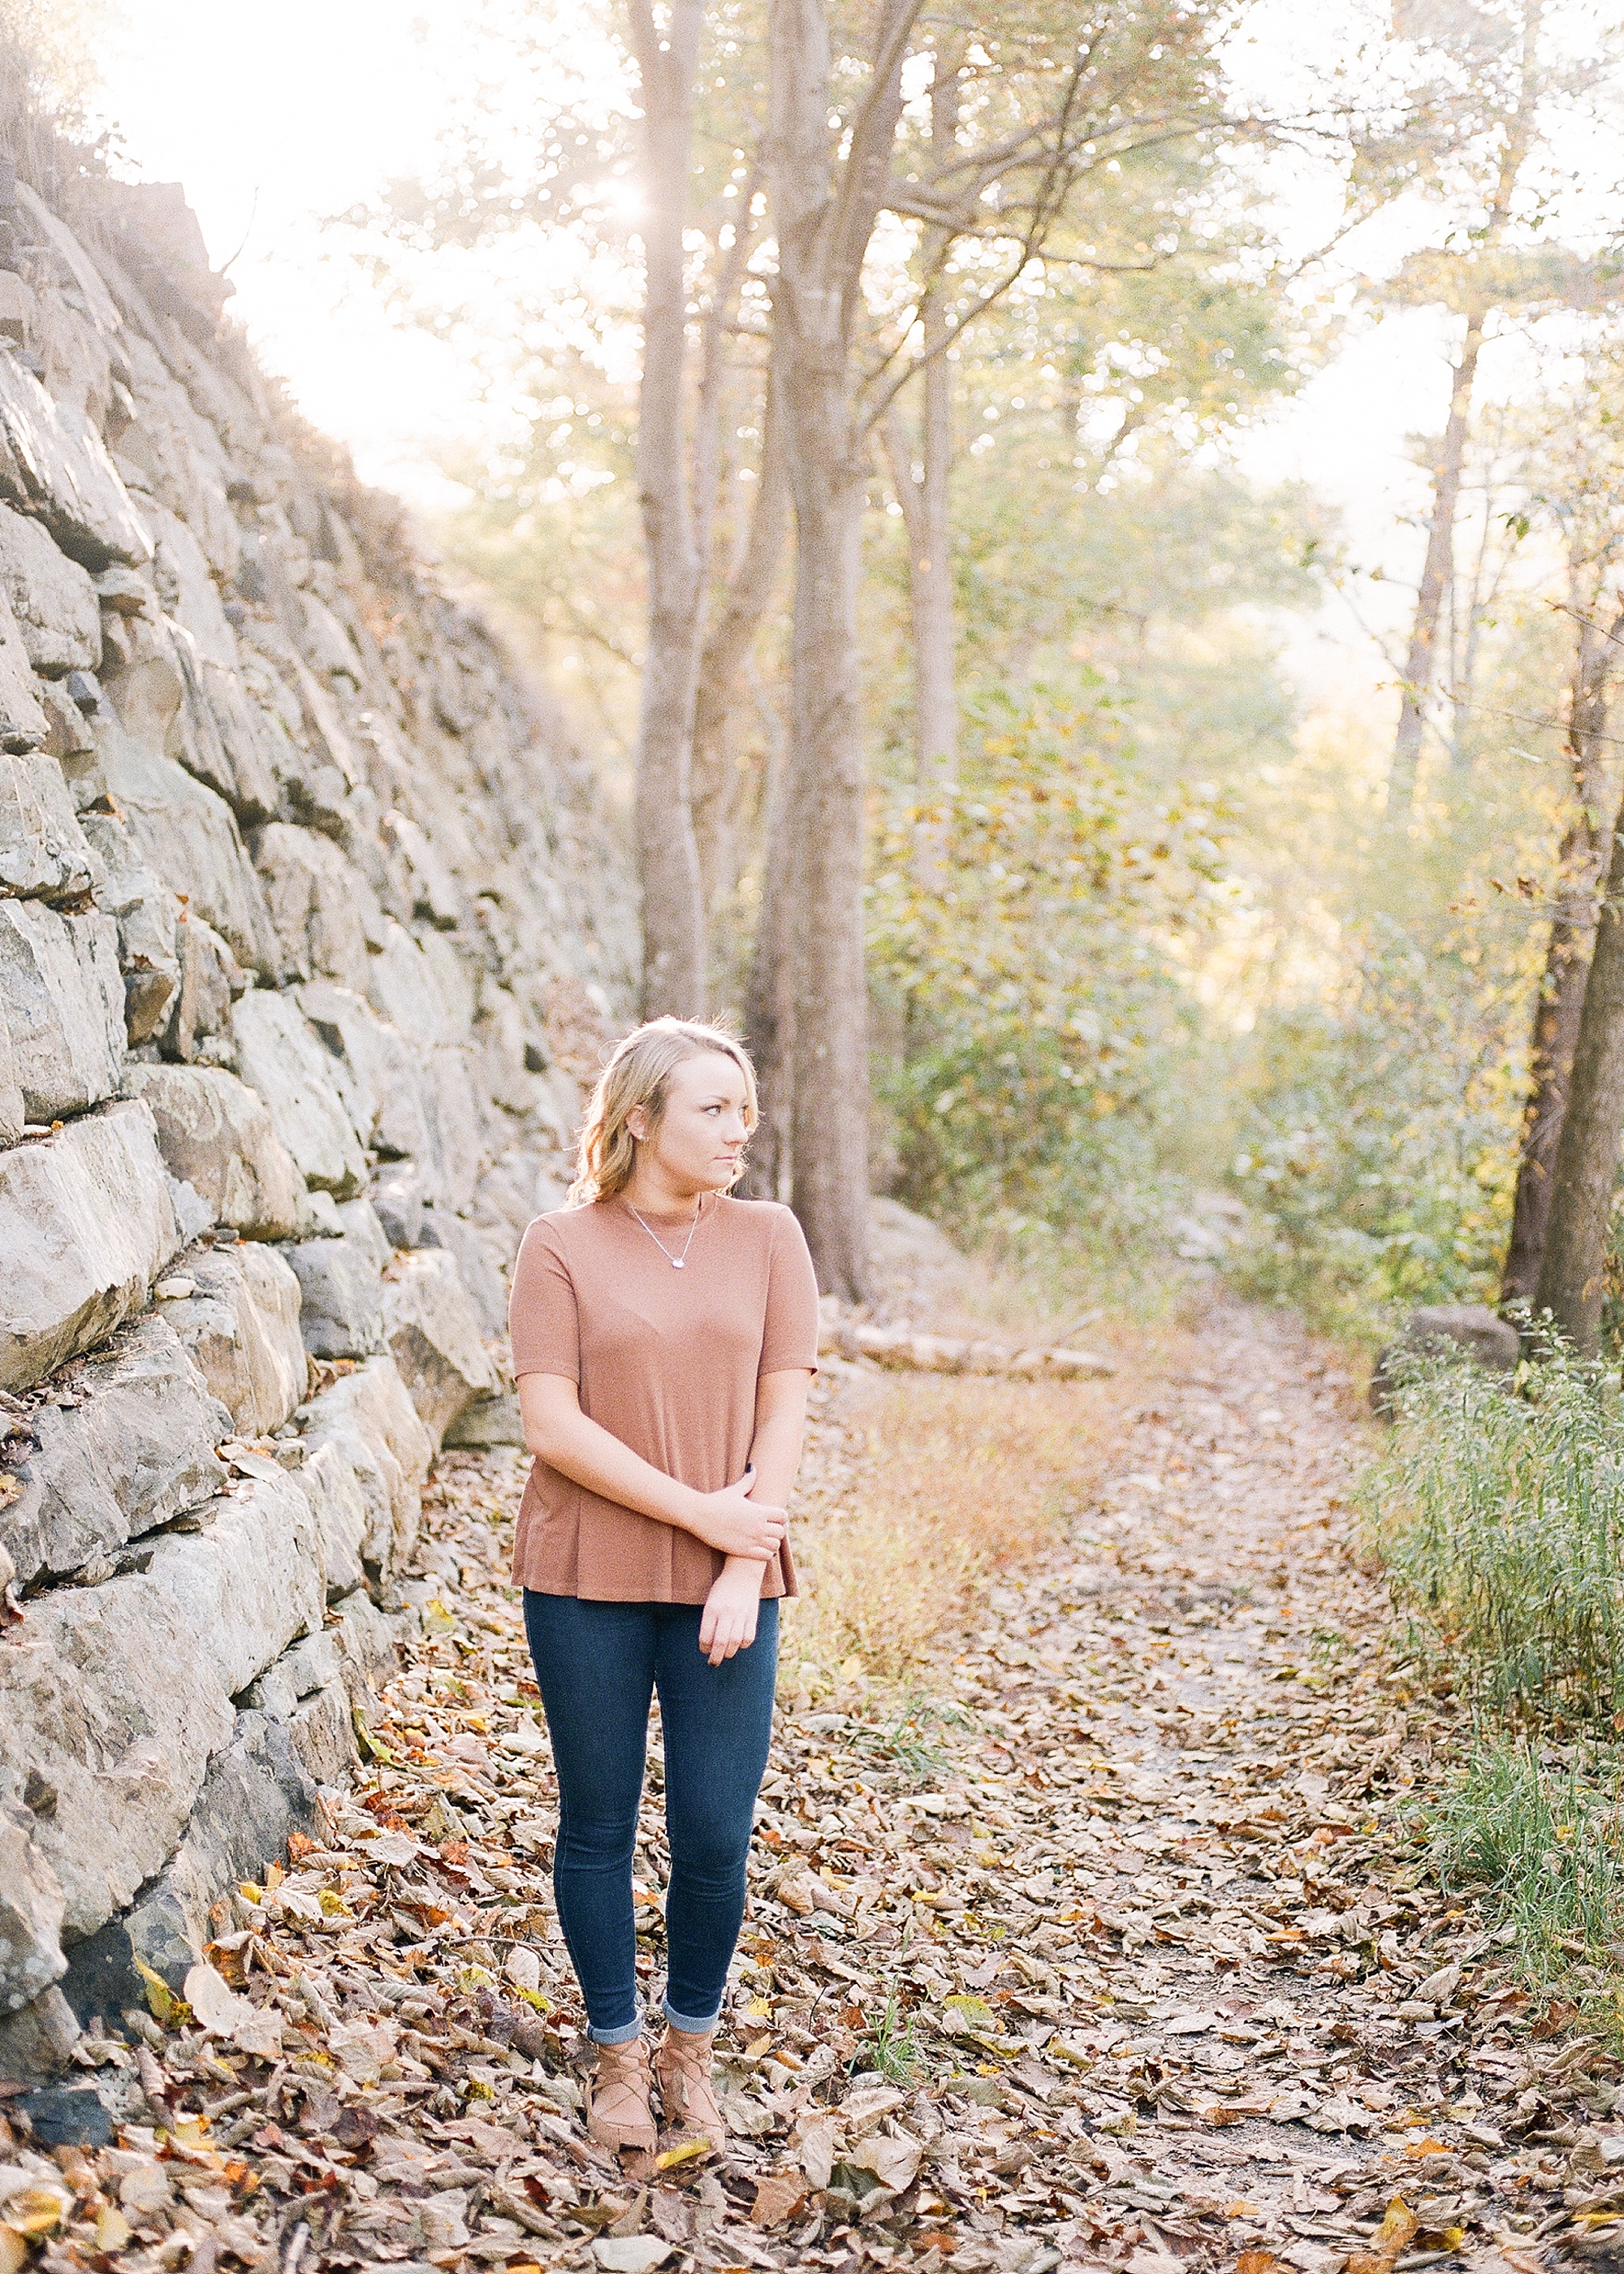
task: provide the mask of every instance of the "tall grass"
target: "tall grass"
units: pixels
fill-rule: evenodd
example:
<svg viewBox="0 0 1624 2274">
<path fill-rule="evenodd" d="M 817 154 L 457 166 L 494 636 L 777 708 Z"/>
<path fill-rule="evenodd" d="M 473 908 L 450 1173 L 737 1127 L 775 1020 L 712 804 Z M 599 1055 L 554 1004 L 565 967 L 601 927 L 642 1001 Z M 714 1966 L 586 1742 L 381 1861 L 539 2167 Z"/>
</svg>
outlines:
<svg viewBox="0 0 1624 2274">
<path fill-rule="evenodd" d="M 1397 1602 L 1410 1612 L 1422 1651 L 1452 1673 L 1473 1714 L 1472 1750 L 1440 1796 L 1419 1811 L 1433 1858 L 1446 1886 L 1477 1891 L 1492 1917 L 1511 1927 L 1521 1969 L 1536 1984 L 1575 1987 L 1589 2014 L 1617 2035 L 1624 2019 L 1608 1981 L 1624 1948 L 1624 1779 L 1615 1739 L 1624 1724 L 1624 1419 L 1613 1377 L 1555 1349 L 1503 1383 L 1467 1365 L 1414 1362 L 1402 1385 L 1393 1444 L 1365 1481 L 1367 1539 L 1387 1568 Z"/>
<path fill-rule="evenodd" d="M 1369 1540 L 1389 1570 L 1397 1600 L 1417 1615 L 1424 1638 L 1453 1665 L 1475 1705 L 1511 1721 L 1611 1727 L 1624 1706 L 1624 1418 L 1613 1387 L 1601 1372 L 1558 1352 L 1505 1385 L 1469 1367 L 1424 1362 L 1402 1385 L 1394 1442 L 1365 1484 Z"/>
<path fill-rule="evenodd" d="M 863 1382 L 849 1428 L 854 1457 L 849 1473 L 808 1493 L 795 1518 L 796 1551 L 808 1581 L 786 1638 L 786 1656 L 829 1671 L 849 1665 L 886 1682 L 904 1682 L 929 1654 L 933 1638 L 961 1614 L 978 1586 L 1053 1545 L 1097 1457 L 1094 1440 L 1104 1393 L 1101 1385 L 905 1374 Z"/>
<path fill-rule="evenodd" d="M 1481 1743 L 1427 1816 L 1430 1843 L 1447 1887 L 1480 1889 L 1499 1917 L 1513 1927 L 1523 1969 L 1543 1982 L 1569 1975 L 1575 1960 L 1616 1967 L 1624 1925 L 1624 1796 L 1618 1763 L 1584 1758 L 1569 1763 L 1544 1759 L 1526 1743 L 1489 1740 Z"/>
</svg>

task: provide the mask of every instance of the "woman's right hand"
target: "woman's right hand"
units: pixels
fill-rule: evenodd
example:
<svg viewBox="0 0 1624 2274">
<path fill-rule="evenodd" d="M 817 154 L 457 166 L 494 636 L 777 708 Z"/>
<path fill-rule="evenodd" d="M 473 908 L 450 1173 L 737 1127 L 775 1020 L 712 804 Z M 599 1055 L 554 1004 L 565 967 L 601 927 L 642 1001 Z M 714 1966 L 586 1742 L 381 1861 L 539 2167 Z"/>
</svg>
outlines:
<svg viewBox="0 0 1624 2274">
<path fill-rule="evenodd" d="M 769 1560 L 785 1541 L 788 1519 L 785 1509 L 759 1506 L 748 1496 L 753 1489 L 754 1471 L 751 1467 L 739 1483 L 698 1497 L 697 1511 L 688 1528 L 705 1543 L 726 1555 L 741 1556 L 763 1562 Z"/>
</svg>

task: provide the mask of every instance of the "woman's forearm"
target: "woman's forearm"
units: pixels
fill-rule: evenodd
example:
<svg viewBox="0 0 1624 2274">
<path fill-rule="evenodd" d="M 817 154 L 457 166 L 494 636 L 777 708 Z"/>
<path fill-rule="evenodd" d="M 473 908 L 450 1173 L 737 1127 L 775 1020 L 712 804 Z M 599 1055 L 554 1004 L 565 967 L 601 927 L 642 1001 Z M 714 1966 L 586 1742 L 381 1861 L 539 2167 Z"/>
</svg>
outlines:
<svg viewBox="0 0 1624 2274">
<path fill-rule="evenodd" d="M 752 1495 L 764 1504 L 786 1506 L 793 1488 L 801 1459 L 804 1430 L 804 1414 L 791 1408 L 783 1408 L 758 1417 L 751 1447 L 750 1459 L 756 1473 Z"/>
<path fill-rule="evenodd" d="M 762 1562 L 771 1557 L 785 1537 L 784 1505 L 754 1491 L 756 1480 L 739 1480 L 711 1493 L 700 1493 L 651 1465 L 580 1410 L 576 1383 L 562 1376 L 527 1373 L 519 1377 L 518 1389 L 526 1445 L 547 1465 L 598 1496 L 691 1533 L 727 1556 Z"/>
<path fill-rule="evenodd" d="M 549 1377 L 520 1377 L 519 1392 L 528 1449 L 565 1476 L 600 1497 L 680 1528 L 693 1530 L 703 1496 L 650 1464 L 573 1404 L 530 1386 Z"/>
</svg>

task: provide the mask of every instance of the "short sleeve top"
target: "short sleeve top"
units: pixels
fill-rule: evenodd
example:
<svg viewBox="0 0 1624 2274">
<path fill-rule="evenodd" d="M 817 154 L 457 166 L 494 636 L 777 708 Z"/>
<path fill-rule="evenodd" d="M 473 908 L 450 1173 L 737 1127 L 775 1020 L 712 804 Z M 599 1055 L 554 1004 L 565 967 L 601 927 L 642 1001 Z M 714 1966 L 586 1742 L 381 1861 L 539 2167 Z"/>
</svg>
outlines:
<svg viewBox="0 0 1624 2274">
<path fill-rule="evenodd" d="M 817 1287 L 803 1232 L 788 1208 L 720 1195 L 706 1198 L 680 1272 L 620 1198 L 549 1212 L 529 1225 L 515 1268 L 509 1307 L 514 1372 L 554 1374 L 576 1382 L 582 1411 L 654 1467 L 699 1492 L 716 1491 L 742 1478 L 753 1437 L 757 1383 L 763 1374 L 816 1367 Z M 526 1590 L 600 1600 L 703 1603 L 726 1559 L 690 1532 L 598 1496 L 537 1458 L 523 1498 L 515 1540 L 515 1581 Z M 793 1561 L 787 1542 L 763 1568 L 763 1596 L 796 1593 Z M 656 1224 L 660 1241 L 674 1254 L 681 1237 Z"/>
</svg>

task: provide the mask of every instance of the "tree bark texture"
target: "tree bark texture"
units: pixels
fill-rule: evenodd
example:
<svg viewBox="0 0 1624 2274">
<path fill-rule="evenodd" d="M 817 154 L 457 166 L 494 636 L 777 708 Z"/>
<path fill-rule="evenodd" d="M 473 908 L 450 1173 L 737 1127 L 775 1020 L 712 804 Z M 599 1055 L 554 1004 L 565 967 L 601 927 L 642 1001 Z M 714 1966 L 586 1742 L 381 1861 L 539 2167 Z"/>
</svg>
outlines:
<svg viewBox="0 0 1624 2274">
<path fill-rule="evenodd" d="M 1555 1154 L 1545 1244 L 1536 1297 L 1536 1310 L 1551 1313 L 1560 1329 L 1585 1357 L 1597 1354 L 1620 1134 L 1624 1133 L 1624 829 L 1615 820 L 1611 854 L 1574 1054 L 1567 1104 Z"/>
<path fill-rule="evenodd" d="M 643 922 L 643 1015 L 703 1016 L 706 1000 L 706 943 L 691 802 L 692 736 L 706 580 L 688 484 L 685 428 L 688 309 L 683 251 L 694 91 L 703 0 L 672 0 L 665 34 L 658 30 L 650 0 L 632 0 L 631 23 L 642 86 L 646 281 L 636 470 L 648 570 L 649 602 L 637 755 L 635 822 Z"/>
<path fill-rule="evenodd" d="M 1470 313 L 1460 359 L 1454 367 L 1450 406 L 1437 471 L 1426 551 L 1403 674 L 1402 706 L 1387 789 L 1387 815 L 1389 821 L 1407 820 L 1413 801 L 1425 729 L 1425 709 L 1435 682 L 1437 642 L 1444 598 L 1453 575 L 1454 536 L 1470 418 L 1476 369 L 1482 344 L 1485 311 L 1475 309 Z"/>
<path fill-rule="evenodd" d="M 777 383 L 769 369 L 759 476 L 744 546 L 729 579 L 726 595 L 703 646 L 699 672 L 693 734 L 693 802 L 703 904 L 710 921 L 714 922 L 718 900 L 730 891 L 736 878 L 737 784 L 726 733 L 740 672 L 755 640 L 775 586 L 789 519 L 789 491 L 774 395 Z M 775 802 L 769 787 L 768 810 Z"/>
<path fill-rule="evenodd" d="M 951 784 L 957 778 L 959 749 L 949 486 L 952 452 L 951 369 L 946 352 L 949 328 L 944 267 L 950 237 L 946 230 L 927 229 L 921 248 L 928 280 L 921 309 L 923 347 L 920 545 L 914 550 L 912 572 L 916 659 L 917 780 L 921 799 Z M 958 60 L 937 53 L 931 91 L 931 146 L 934 162 L 944 169 L 958 130 L 961 94 Z"/>
<path fill-rule="evenodd" d="M 1532 1088 L 1522 1126 L 1512 1229 L 1501 1291 L 1501 1304 L 1533 1306 L 1538 1291 L 1551 1205 L 1552 1180 L 1583 1010 L 1597 919 L 1597 891 L 1610 854 L 1609 832 L 1599 811 L 1605 786 L 1608 687 L 1624 625 L 1622 615 L 1609 632 L 1583 617 L 1579 623 L 1570 698 L 1568 738 L 1576 807 L 1560 845 L 1552 923 L 1542 983 L 1535 1010 L 1530 1058 Z"/>
<path fill-rule="evenodd" d="M 1444 599 L 1453 577 L 1455 525 L 1470 429 L 1475 376 L 1491 302 L 1472 297 L 1466 302 L 1466 330 L 1459 361 L 1454 367 L 1449 410 L 1435 482 L 1427 547 L 1402 682 L 1402 701 L 1388 784 L 1386 815 L 1390 823 L 1406 823 L 1412 805 L 1425 730 L 1425 708 L 1436 679 L 1438 636 Z M 1539 87 L 1538 44 L 1543 13 L 1542 0 L 1528 0 L 1522 10 L 1519 86 L 1516 99 L 1509 103 L 1492 192 L 1478 243 L 1485 251 L 1500 244 L 1509 219 L 1521 169 L 1531 145 Z"/>
<path fill-rule="evenodd" d="M 886 184 L 900 103 L 900 57 L 918 0 L 888 0 L 880 11 L 871 85 L 853 124 L 849 149 L 837 169 L 831 146 L 831 47 L 824 0 L 771 0 L 769 17 L 773 207 L 778 247 L 773 320 L 785 455 L 796 529 L 790 734 L 784 821 L 792 834 L 797 892 L 791 1146 L 793 1198 L 824 1291 L 861 1300 L 870 1289 L 868 1153 L 869 1098 L 863 894 L 864 787 L 857 636 L 858 536 L 865 478 L 853 422 L 851 362 L 862 265 Z"/>
</svg>

